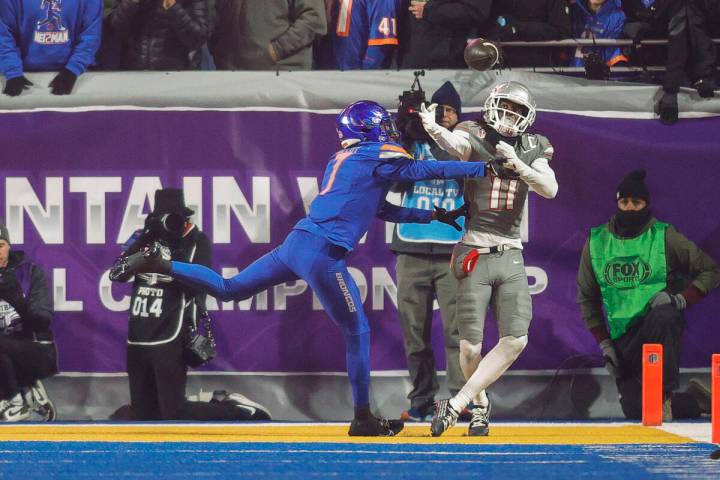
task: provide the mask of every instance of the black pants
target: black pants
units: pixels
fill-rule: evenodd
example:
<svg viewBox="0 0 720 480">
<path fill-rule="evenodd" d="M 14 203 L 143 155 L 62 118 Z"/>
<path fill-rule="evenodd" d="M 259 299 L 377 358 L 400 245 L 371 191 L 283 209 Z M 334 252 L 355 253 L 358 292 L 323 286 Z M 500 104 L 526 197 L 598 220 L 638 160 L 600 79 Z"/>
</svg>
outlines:
<svg viewBox="0 0 720 480">
<path fill-rule="evenodd" d="M 21 388 L 32 386 L 36 381 L 53 375 L 57 373 L 56 350 L 54 344 L 41 344 L 28 339 L 21 339 L 0 335 L 0 400 L 10 399 L 21 392 Z"/>
<path fill-rule="evenodd" d="M 623 376 L 616 381 L 623 412 L 628 419 L 640 419 L 642 415 L 642 352 L 643 344 L 654 343 L 663 345 L 663 389 L 666 395 L 671 395 L 673 418 L 678 419 L 700 417 L 700 411 L 696 401 L 688 394 L 680 392 L 673 393 L 679 386 L 679 368 L 680 342 L 686 323 L 682 314 L 669 304 L 650 310 L 646 316 L 614 342 L 620 360 Z"/>
<path fill-rule="evenodd" d="M 690 0 L 679 1 L 669 14 L 668 37 L 668 53 L 664 89 L 669 92 L 676 93 L 681 85 L 686 74 L 694 81 L 712 78 L 715 72 L 716 56 L 716 49 L 711 37 L 705 16 Z"/>
<path fill-rule="evenodd" d="M 247 411 L 236 407 L 231 403 L 189 402 L 185 396 L 187 373 L 187 366 L 183 357 L 183 344 L 180 336 L 175 340 L 166 344 L 151 346 L 142 346 L 128 345 L 127 356 L 127 366 L 133 415 L 136 420 L 249 420 Z"/>
</svg>

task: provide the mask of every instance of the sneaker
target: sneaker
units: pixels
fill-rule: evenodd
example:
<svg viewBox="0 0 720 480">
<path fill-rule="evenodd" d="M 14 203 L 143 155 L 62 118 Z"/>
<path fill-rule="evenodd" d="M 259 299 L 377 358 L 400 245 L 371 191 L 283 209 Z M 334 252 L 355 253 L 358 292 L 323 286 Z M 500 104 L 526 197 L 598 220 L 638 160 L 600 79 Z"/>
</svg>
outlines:
<svg viewBox="0 0 720 480">
<path fill-rule="evenodd" d="M 35 384 L 30 388 L 32 403 L 32 410 L 42 417 L 43 421 L 49 422 L 57 419 L 57 411 L 53 403 L 48 396 L 43 384 L 40 380 L 37 380 Z"/>
<path fill-rule="evenodd" d="M 431 434 L 435 437 L 439 436 L 453 426 L 454 426 L 457 421 L 459 414 L 450 404 L 448 398 L 443 400 L 440 400 L 435 403 L 435 411 L 431 425 Z"/>
<path fill-rule="evenodd" d="M 238 393 L 232 393 L 228 394 L 226 390 L 217 390 L 213 392 L 213 398 L 209 401 L 215 403 L 228 402 L 232 403 L 238 408 L 246 411 L 250 420 L 271 420 L 271 415 L 268 409 L 262 405 L 249 399 L 243 395 Z"/>
<path fill-rule="evenodd" d="M 0 403 L 0 421 L 9 422 L 17 422 L 28 419 L 30 417 L 31 413 L 30 409 L 24 402 L 20 404 L 16 403 L 12 403 L 6 400 L 1 402 Z"/>
<path fill-rule="evenodd" d="M 697 402 L 700 412 L 706 414 L 711 414 L 711 390 L 703 384 L 698 378 L 691 378 L 685 391 L 685 392 L 692 397 Z"/>
<path fill-rule="evenodd" d="M 698 81 L 693 85 L 702 99 L 703 98 L 712 98 L 714 95 L 714 90 L 717 88 L 714 82 L 711 78 L 706 79 L 702 79 Z"/>
<path fill-rule="evenodd" d="M 489 404 L 485 407 L 476 407 L 472 409 L 472 417 L 468 429 L 468 436 L 489 436 L 489 422 L 491 410 L 491 404 Z"/>
<path fill-rule="evenodd" d="M 432 416 L 432 412 L 426 410 L 424 411 L 412 406 L 410 409 L 402 412 L 400 419 L 404 422 L 427 422 L 431 420 Z"/>
<path fill-rule="evenodd" d="M 373 416 L 363 419 L 359 419 L 355 418 L 351 423 L 348 434 L 350 436 L 394 436 L 400 432 L 404 427 L 403 421 L 399 420 L 390 420 Z"/>
</svg>

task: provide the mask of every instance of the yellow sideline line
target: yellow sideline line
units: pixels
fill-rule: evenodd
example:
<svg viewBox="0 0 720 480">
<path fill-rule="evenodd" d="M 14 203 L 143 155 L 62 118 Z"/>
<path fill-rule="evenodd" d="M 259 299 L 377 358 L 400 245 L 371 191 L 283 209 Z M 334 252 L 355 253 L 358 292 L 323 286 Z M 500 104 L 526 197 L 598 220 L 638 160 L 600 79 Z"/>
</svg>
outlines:
<svg viewBox="0 0 720 480">
<path fill-rule="evenodd" d="M 97 425 L 0 425 L 0 442 L 17 441 L 40 441 L 63 442 L 68 441 L 91 442 L 230 442 L 341 443 L 374 443 L 389 444 L 400 443 L 423 444 L 443 443 L 464 444 L 559 444 L 563 445 L 594 444 L 645 444 L 649 443 L 670 444 L 690 443 L 691 439 L 658 429 L 634 425 L 610 426 L 492 426 L 490 437 L 467 437 L 465 425 L 455 426 L 441 437 L 431 438 L 428 425 L 407 426 L 397 437 L 347 437 L 348 425 L 291 425 L 275 426 L 271 424 L 213 426 L 193 425 L 115 425 L 101 424 Z"/>
</svg>

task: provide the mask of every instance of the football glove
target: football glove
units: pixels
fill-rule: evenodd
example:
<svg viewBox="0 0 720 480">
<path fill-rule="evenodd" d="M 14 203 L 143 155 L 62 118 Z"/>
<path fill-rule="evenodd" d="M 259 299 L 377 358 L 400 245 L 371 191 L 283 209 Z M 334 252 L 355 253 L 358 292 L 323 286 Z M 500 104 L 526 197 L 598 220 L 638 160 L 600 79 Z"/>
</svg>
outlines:
<svg viewBox="0 0 720 480">
<path fill-rule="evenodd" d="M 49 85 L 52 94 L 57 95 L 67 95 L 71 93 L 76 82 L 78 76 L 64 67 L 54 78 Z"/>
<path fill-rule="evenodd" d="M 20 76 L 7 80 L 3 92 L 5 95 L 12 96 L 18 96 L 25 90 L 30 88 L 34 84 L 24 76 Z"/>
<path fill-rule="evenodd" d="M 436 109 L 438 105 L 434 103 L 426 107 L 423 102 L 420 107 L 420 111 L 418 113 L 424 128 L 428 132 L 433 129 L 437 125 L 436 120 Z"/>
<path fill-rule="evenodd" d="M 445 224 L 449 225 L 454 228 L 458 231 L 462 231 L 462 227 L 457 223 L 457 218 L 467 215 L 466 205 L 464 205 L 457 209 L 449 211 L 443 208 L 434 205 L 433 219 Z"/>
<path fill-rule="evenodd" d="M 513 171 L 518 173 L 526 166 L 518 157 L 514 147 L 503 141 L 500 141 L 496 147 L 496 156 L 504 160 L 504 166 Z"/>
</svg>

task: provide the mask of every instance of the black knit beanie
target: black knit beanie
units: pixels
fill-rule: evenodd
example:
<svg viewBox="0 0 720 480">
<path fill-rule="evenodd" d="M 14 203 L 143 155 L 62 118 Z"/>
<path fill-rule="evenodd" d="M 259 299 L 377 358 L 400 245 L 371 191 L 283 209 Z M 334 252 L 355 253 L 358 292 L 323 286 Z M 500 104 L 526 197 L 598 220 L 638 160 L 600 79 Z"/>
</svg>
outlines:
<svg viewBox="0 0 720 480">
<path fill-rule="evenodd" d="M 452 83 L 447 81 L 432 95 L 431 102 L 440 105 L 447 105 L 452 107 L 456 110 L 458 117 L 461 113 L 461 100 L 459 95 Z"/>
<path fill-rule="evenodd" d="M 644 200 L 649 206 L 650 202 L 650 193 L 644 181 L 646 174 L 645 170 L 640 169 L 629 173 L 618 186 L 616 200 L 622 198 L 635 198 Z"/>
</svg>

